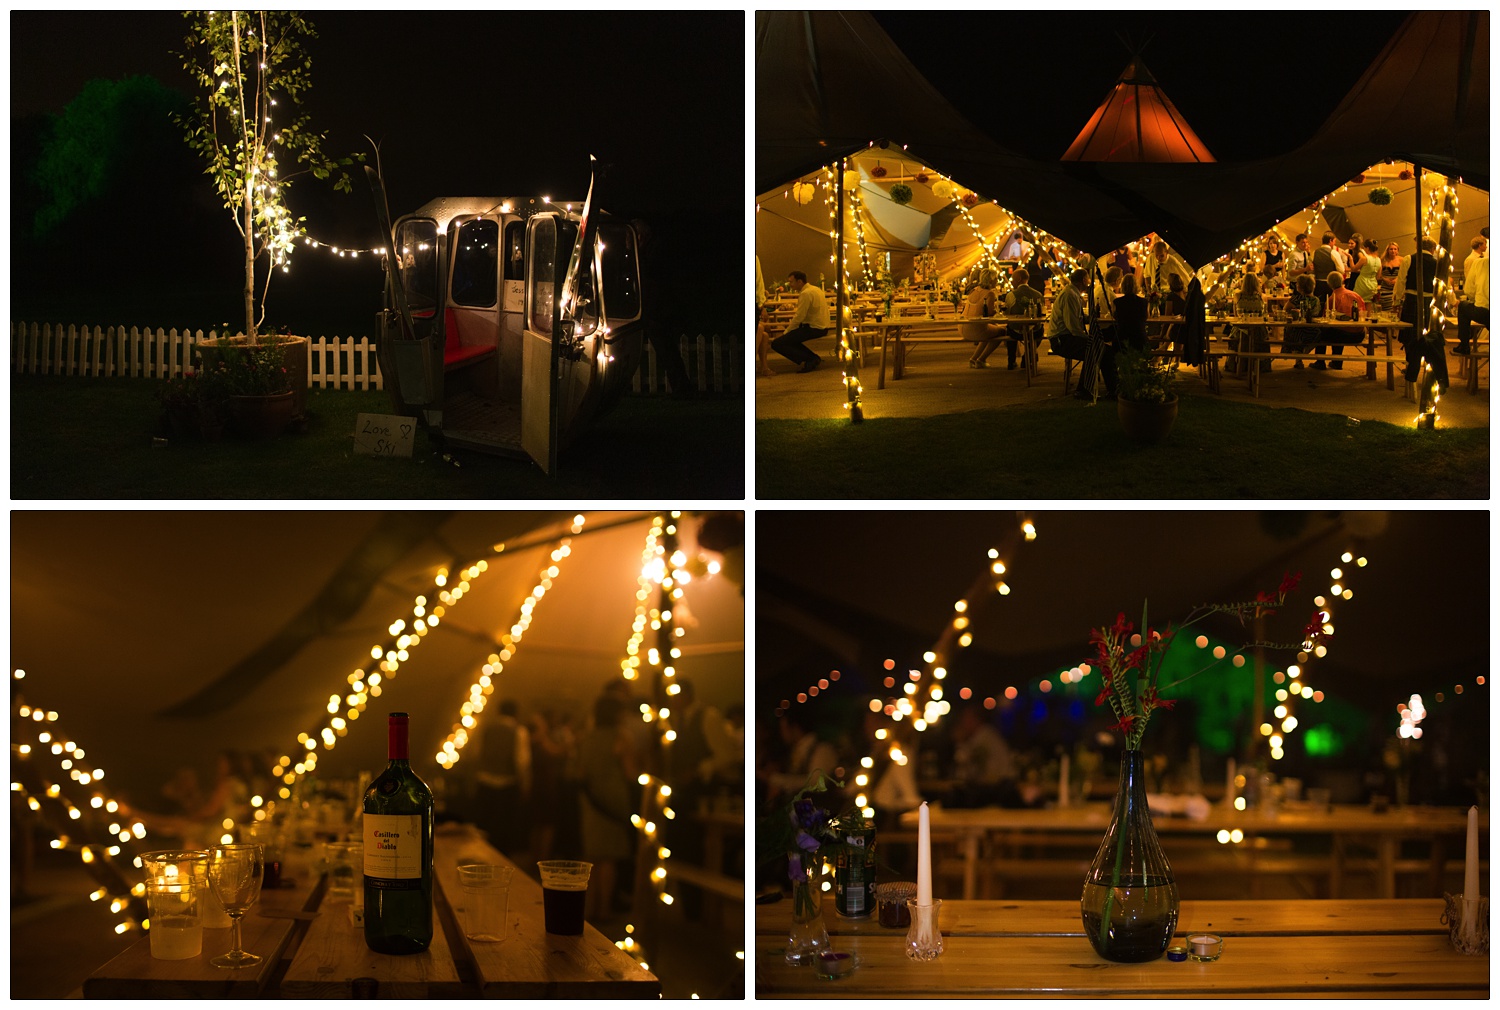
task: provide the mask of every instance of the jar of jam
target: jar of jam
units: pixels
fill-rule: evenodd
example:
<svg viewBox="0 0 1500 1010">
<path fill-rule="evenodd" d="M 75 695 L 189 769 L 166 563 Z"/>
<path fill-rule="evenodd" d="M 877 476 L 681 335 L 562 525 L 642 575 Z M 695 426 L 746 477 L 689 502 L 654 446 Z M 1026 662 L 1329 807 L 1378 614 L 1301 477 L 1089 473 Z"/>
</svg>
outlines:
<svg viewBox="0 0 1500 1010">
<path fill-rule="evenodd" d="M 906 929 L 910 927 L 910 914 L 907 901 L 916 898 L 917 890 L 915 883 L 905 882 L 891 882 L 877 885 L 875 890 L 879 924 L 884 927 Z"/>
</svg>

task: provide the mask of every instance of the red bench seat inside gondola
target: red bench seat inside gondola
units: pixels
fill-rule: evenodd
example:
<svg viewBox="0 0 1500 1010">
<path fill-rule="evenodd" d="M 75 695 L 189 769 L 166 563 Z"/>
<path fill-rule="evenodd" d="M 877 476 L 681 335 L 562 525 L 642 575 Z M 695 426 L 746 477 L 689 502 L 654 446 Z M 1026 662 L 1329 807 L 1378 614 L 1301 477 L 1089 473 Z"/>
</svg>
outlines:
<svg viewBox="0 0 1500 1010">
<path fill-rule="evenodd" d="M 460 342 L 460 335 L 458 319 L 452 308 L 446 308 L 445 313 L 445 327 L 444 366 L 446 371 L 469 364 L 494 354 L 496 349 L 492 346 L 463 346 Z"/>
</svg>

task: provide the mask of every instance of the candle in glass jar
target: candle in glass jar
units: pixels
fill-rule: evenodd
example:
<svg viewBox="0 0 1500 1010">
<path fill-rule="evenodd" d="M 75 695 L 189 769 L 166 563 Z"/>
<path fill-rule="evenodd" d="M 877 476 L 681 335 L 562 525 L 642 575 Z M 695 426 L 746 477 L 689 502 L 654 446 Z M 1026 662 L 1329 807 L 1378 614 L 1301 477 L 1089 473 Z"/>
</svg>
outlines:
<svg viewBox="0 0 1500 1010">
<path fill-rule="evenodd" d="M 1058 803 L 1059 807 L 1067 807 L 1069 803 L 1069 796 L 1070 756 L 1066 751 L 1060 757 L 1059 780 L 1059 796 Z"/>
<path fill-rule="evenodd" d="M 930 825 L 928 804 L 924 801 L 919 809 L 918 865 L 917 882 L 917 905 L 928 906 L 932 904 L 931 860 L 930 845 Z"/>
<path fill-rule="evenodd" d="M 1467 827 L 1464 888 L 1463 897 L 1467 900 L 1479 899 L 1478 866 L 1478 813 L 1477 806 L 1472 806 L 1468 812 Z"/>
<path fill-rule="evenodd" d="M 1225 797 L 1225 801 L 1226 805 L 1232 805 L 1235 798 L 1236 763 L 1234 758 L 1230 757 L 1227 762 Z"/>
</svg>

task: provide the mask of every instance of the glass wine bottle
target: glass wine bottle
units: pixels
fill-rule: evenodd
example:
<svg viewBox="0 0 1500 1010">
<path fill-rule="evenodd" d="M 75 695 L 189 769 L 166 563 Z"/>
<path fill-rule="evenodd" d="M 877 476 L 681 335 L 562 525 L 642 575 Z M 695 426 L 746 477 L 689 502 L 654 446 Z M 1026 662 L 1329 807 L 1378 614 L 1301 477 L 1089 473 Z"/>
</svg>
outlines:
<svg viewBox="0 0 1500 1010">
<path fill-rule="evenodd" d="M 427 950 L 433 937 L 433 798 L 430 789 L 409 767 L 408 714 L 397 712 L 389 716 L 389 764 L 364 793 L 362 805 L 364 849 L 365 940 L 369 949 L 386 954 L 413 954 Z"/>
</svg>

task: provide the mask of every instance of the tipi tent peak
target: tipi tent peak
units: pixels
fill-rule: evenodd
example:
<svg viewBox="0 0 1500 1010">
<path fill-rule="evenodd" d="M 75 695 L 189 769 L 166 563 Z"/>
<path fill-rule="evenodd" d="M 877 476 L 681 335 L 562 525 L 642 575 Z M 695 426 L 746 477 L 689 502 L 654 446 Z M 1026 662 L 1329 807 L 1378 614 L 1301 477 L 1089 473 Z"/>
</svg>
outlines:
<svg viewBox="0 0 1500 1010">
<path fill-rule="evenodd" d="M 1214 162 L 1214 158 L 1162 89 L 1138 54 L 1127 65 L 1113 88 L 1062 157 L 1063 161 L 1188 162 Z"/>
</svg>

